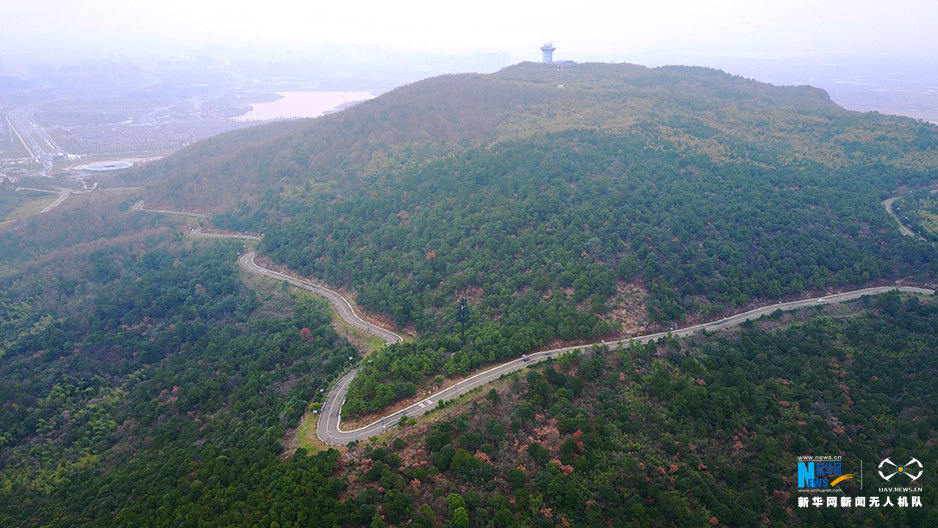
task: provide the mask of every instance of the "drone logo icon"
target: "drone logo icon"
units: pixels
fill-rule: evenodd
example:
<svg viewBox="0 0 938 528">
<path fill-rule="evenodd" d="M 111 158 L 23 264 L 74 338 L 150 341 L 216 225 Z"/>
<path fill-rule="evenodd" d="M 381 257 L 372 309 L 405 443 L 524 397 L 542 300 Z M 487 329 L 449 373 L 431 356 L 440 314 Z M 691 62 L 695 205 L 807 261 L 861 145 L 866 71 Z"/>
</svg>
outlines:
<svg viewBox="0 0 938 528">
<path fill-rule="evenodd" d="M 901 474 L 907 476 L 913 481 L 917 480 L 923 473 L 923 466 L 921 462 L 914 457 L 907 463 L 898 466 L 887 457 L 886 459 L 882 460 L 878 467 L 878 473 L 884 480 L 888 481 L 897 474 Z M 918 472 L 914 474 L 911 470 L 911 466 L 918 466 Z M 890 474 L 885 474 L 883 468 L 888 465 L 892 468 L 887 467 L 885 471 L 893 470 Z"/>
</svg>

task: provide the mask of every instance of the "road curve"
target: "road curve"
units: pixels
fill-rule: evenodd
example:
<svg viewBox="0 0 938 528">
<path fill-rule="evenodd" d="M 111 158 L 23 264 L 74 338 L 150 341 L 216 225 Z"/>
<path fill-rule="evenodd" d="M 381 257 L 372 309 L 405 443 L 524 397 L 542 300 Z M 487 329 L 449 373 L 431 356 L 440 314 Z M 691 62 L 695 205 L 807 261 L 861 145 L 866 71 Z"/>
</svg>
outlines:
<svg viewBox="0 0 938 528">
<path fill-rule="evenodd" d="M 922 237 L 917 235 L 905 226 L 893 210 L 893 204 L 899 197 L 892 197 L 880 202 L 885 208 L 887 212 L 899 225 L 900 233 L 905 236 L 910 236 L 925 240 Z"/>
<path fill-rule="evenodd" d="M 332 445 L 343 445 L 353 441 L 360 441 L 379 434 L 398 423 L 402 415 L 410 417 L 419 416 L 437 407 L 439 401 L 445 401 L 486 384 L 505 375 L 567 352 L 589 350 L 595 345 L 628 343 L 629 338 L 642 344 L 666 336 L 668 331 L 642 336 L 561 348 L 533 353 L 493 367 L 438 392 L 406 408 L 390 414 L 365 426 L 352 430 L 342 430 L 340 411 L 350 384 L 358 369 L 353 370 L 340 379 L 328 396 L 322 410 L 317 429 L 317 436 L 326 443 Z M 860 289 L 831 295 L 825 297 L 800 300 L 769 305 L 718 320 L 678 329 L 670 332 L 673 336 L 687 336 L 704 330 L 715 331 L 736 326 L 747 320 L 755 319 L 779 310 L 787 311 L 812 306 L 817 306 L 854 300 L 866 295 L 875 295 L 898 289 L 892 285 Z M 898 287 L 901 292 L 933 295 L 935 290 L 915 287 Z"/>
<path fill-rule="evenodd" d="M 55 190 L 26 187 L 18 187 L 14 190 L 18 191 L 22 190 L 52 193 L 58 194 L 57 199 L 35 214 L 37 215 L 42 214 L 52 210 L 58 206 L 66 200 L 72 192 L 70 189 L 60 187 L 56 187 Z"/>
<path fill-rule="evenodd" d="M 400 335 L 366 321 L 359 317 L 346 299 L 330 288 L 259 266 L 255 261 L 256 252 L 250 250 L 238 259 L 239 266 L 247 271 L 286 282 L 293 285 L 316 293 L 326 298 L 333 306 L 340 317 L 348 324 L 383 339 L 388 344 L 400 343 L 404 340 Z M 339 429 L 340 418 L 339 414 L 350 384 L 360 368 L 356 367 L 341 378 L 327 396 L 316 432 L 320 438 L 334 445 L 345 444 L 360 437 L 366 438 L 372 434 L 356 436 L 343 440 L 344 434 Z M 198 229 L 189 230 L 190 236 L 202 238 L 261 240 L 262 236 L 231 233 L 208 233 Z M 132 210 L 139 211 L 205 218 L 204 214 L 170 210 L 146 209 L 142 200 L 132 205 Z M 332 430 L 338 432 L 340 436 L 333 438 Z"/>
<path fill-rule="evenodd" d="M 677 337 L 688 336 L 704 330 L 713 331 L 734 327 L 748 320 L 756 319 L 779 310 L 788 311 L 806 307 L 845 302 L 865 296 L 882 294 L 892 290 L 915 294 L 934 295 L 936 290 L 916 287 L 879 286 L 843 292 L 823 297 L 784 302 L 765 306 L 717 320 L 659 333 L 555 349 L 532 353 L 485 370 L 440 391 L 406 408 L 387 415 L 365 426 L 352 430 L 341 430 L 341 408 L 350 385 L 360 367 L 356 367 L 341 378 L 327 395 L 317 426 L 317 436 L 328 445 L 344 445 L 350 442 L 364 440 L 379 434 L 396 425 L 402 416 L 413 417 L 421 415 L 437 407 L 440 401 L 446 401 L 498 379 L 505 375 L 568 352 L 589 350 L 596 345 L 626 344 L 630 339 L 641 344 L 664 337 L 669 333 Z M 343 320 L 355 327 L 379 337 L 389 344 L 399 343 L 404 340 L 397 334 L 363 320 L 356 314 L 347 300 L 338 293 L 326 287 L 259 266 L 255 262 L 255 252 L 251 251 L 240 257 L 238 262 L 243 269 L 292 284 L 326 297 Z M 206 238 L 229 238 L 258 240 L 258 236 L 237 234 L 205 233 L 200 230 L 192 230 L 191 235 Z M 191 216 L 199 215 L 179 211 L 143 209 L 143 201 L 134 204 L 134 210 Z M 891 214 L 891 201 L 883 204 Z"/>
<path fill-rule="evenodd" d="M 68 198 L 72 195 L 87 194 L 85 193 L 92 192 L 96 189 L 81 190 L 73 190 L 68 188 L 56 186 L 54 190 L 41 188 L 23 187 L 16 187 L 14 191 L 22 191 L 20 190 L 42 192 L 58 194 L 57 198 L 51 203 L 36 213 L 35 216 L 51 211 L 63 203 Z M 99 191 L 116 191 L 138 189 L 141 187 L 127 187 L 125 188 L 117 188 L 97 189 Z M 149 211 L 142 208 L 142 202 L 139 202 L 140 207 L 134 210 Z M 170 212 L 166 211 L 151 211 L 154 212 Z"/>
<path fill-rule="evenodd" d="M 255 252 L 251 251 L 240 257 L 239 264 L 245 270 L 287 282 L 298 287 L 311 291 L 327 298 L 334 307 L 341 318 L 354 327 L 377 336 L 382 339 L 388 344 L 399 343 L 403 342 L 403 338 L 398 334 L 368 322 L 359 317 L 345 298 L 333 290 L 306 280 L 297 278 L 259 266 L 255 262 Z M 225 238 L 220 235 L 215 238 Z"/>
</svg>

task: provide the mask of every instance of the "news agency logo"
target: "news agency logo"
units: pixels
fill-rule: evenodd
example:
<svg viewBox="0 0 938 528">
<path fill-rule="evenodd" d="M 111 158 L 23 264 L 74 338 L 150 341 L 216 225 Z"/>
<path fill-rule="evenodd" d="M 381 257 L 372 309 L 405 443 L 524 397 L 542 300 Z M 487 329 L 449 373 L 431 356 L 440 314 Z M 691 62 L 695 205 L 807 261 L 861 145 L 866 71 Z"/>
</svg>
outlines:
<svg viewBox="0 0 938 528">
<path fill-rule="evenodd" d="M 914 457 L 906 463 L 897 466 L 888 457 L 881 461 L 878 467 L 878 473 L 883 480 L 890 481 L 895 475 L 903 475 L 914 481 L 921 477 L 923 470 L 923 465 L 918 459 Z"/>
<path fill-rule="evenodd" d="M 838 457 L 801 457 L 797 464 L 798 488 L 803 491 L 812 490 L 830 489 L 844 481 L 855 477 L 853 473 L 844 474 L 842 468 L 842 459 Z"/>
<path fill-rule="evenodd" d="M 886 509 L 923 508 L 922 498 L 923 488 L 907 485 L 918 480 L 924 473 L 924 465 L 914 456 L 906 463 L 897 466 L 888 456 L 880 462 L 877 470 L 881 478 L 891 484 L 887 487 L 881 487 L 867 492 L 863 492 L 863 459 L 859 463 L 859 474 L 844 473 L 841 456 L 797 456 L 798 495 L 796 504 L 800 508 L 881 508 Z M 840 484 L 852 478 L 854 482 L 849 492 Z"/>
</svg>

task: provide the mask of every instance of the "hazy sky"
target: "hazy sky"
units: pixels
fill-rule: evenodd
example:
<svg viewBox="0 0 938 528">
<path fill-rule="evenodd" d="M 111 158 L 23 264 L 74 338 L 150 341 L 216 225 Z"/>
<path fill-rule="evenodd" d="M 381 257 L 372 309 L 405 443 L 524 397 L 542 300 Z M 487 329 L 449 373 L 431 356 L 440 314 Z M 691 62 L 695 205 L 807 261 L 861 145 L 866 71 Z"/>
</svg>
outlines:
<svg viewBox="0 0 938 528">
<path fill-rule="evenodd" d="M 934 32 L 938 14 L 938 0 L 741 0 L 547 1 L 475 0 L 459 3 L 443 0 L 348 0 L 340 2 L 269 0 L 0 0 L 0 61 L 54 54 L 61 59 L 83 55 L 137 54 L 172 55 L 209 46 L 275 47 L 289 41 L 294 48 L 339 44 L 375 44 L 395 50 L 458 53 L 477 51 L 510 53 L 511 61 L 537 60 L 540 42 L 552 39 L 558 46 L 557 57 L 578 60 L 619 60 L 645 52 L 664 52 L 763 55 L 814 53 L 877 53 L 900 56 L 938 56 L 938 38 Z"/>
</svg>

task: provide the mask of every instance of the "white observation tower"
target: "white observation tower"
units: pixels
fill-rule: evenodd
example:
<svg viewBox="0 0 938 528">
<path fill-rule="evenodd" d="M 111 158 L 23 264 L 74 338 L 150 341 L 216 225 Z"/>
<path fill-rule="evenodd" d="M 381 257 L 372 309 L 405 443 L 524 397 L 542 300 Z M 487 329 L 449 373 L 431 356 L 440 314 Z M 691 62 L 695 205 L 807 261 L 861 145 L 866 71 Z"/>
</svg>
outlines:
<svg viewBox="0 0 938 528">
<path fill-rule="evenodd" d="M 553 46 L 552 42 L 547 42 L 540 48 L 543 54 L 542 57 L 542 62 L 546 64 L 552 64 L 552 55 L 556 48 Z"/>
</svg>

